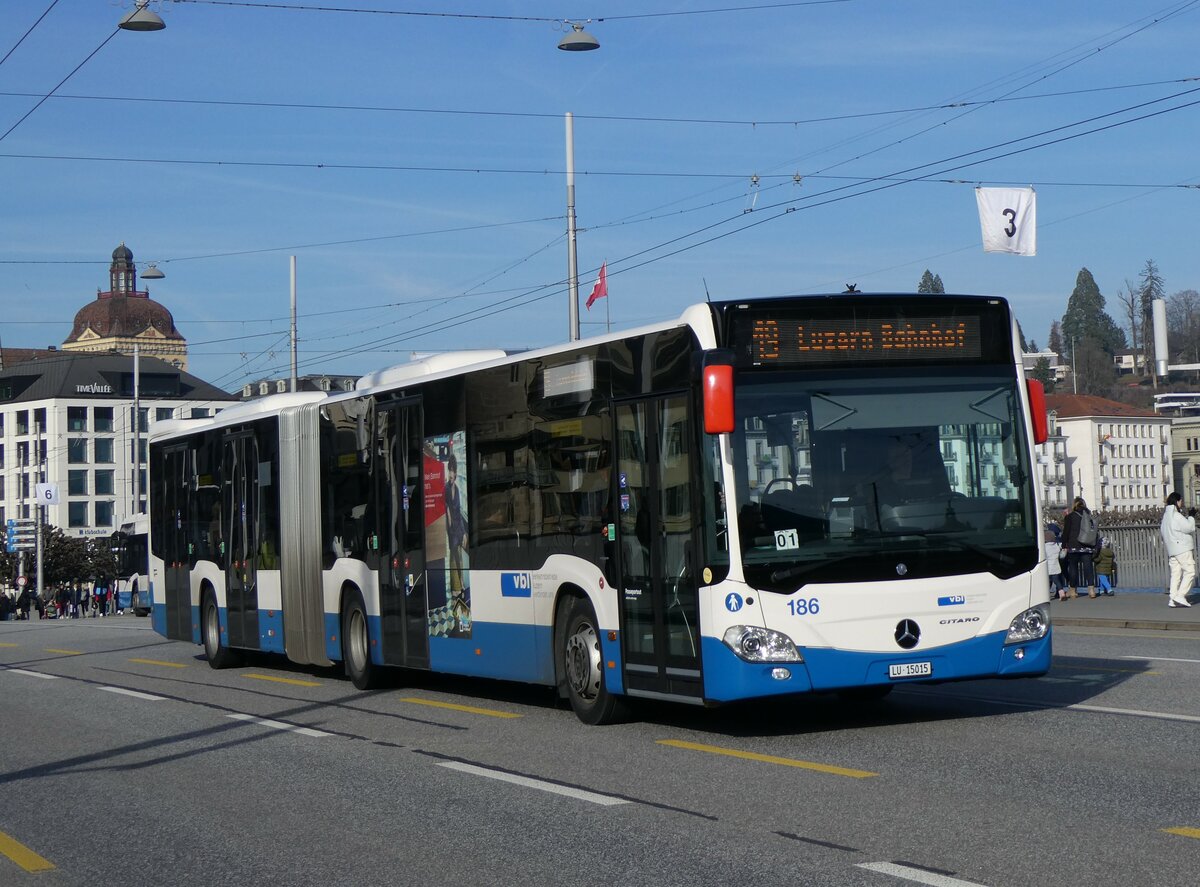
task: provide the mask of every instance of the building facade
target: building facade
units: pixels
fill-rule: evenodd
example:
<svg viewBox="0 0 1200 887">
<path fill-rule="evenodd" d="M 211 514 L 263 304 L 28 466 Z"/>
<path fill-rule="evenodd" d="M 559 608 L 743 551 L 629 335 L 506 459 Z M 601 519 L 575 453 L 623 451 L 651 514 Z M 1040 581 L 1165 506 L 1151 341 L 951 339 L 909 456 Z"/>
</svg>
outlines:
<svg viewBox="0 0 1200 887">
<path fill-rule="evenodd" d="M 154 422 L 165 419 L 208 416 L 237 398 L 159 359 L 140 358 L 135 386 L 135 358 L 118 354 L 97 355 L 59 352 L 41 359 L 27 361 L 0 372 L 0 526 L 9 518 L 35 518 L 38 483 L 50 483 L 57 489 L 57 504 L 47 505 L 42 519 L 72 536 L 106 536 L 136 510 L 134 495 L 134 467 L 137 463 L 141 510 L 145 511 L 147 436 Z M 134 421 L 134 395 L 137 394 L 139 422 Z"/>
<path fill-rule="evenodd" d="M 1051 439 L 1039 446 L 1039 465 L 1043 473 L 1043 498 L 1047 507 L 1061 502 L 1066 508 L 1075 497 L 1082 497 L 1093 511 L 1131 512 L 1147 509 L 1159 509 L 1175 483 L 1172 467 L 1172 431 L 1170 418 L 1123 403 L 1089 395 L 1048 395 L 1046 399 L 1052 433 Z"/>
</svg>

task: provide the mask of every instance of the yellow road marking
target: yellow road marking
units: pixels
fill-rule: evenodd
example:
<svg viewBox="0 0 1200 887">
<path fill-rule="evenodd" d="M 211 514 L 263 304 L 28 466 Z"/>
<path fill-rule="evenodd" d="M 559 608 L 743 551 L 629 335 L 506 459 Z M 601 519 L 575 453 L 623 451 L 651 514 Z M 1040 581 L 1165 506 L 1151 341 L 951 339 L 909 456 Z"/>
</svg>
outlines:
<svg viewBox="0 0 1200 887">
<path fill-rule="evenodd" d="M 1158 676 L 1162 673 L 1155 671 L 1145 671 L 1134 669 L 1124 669 L 1104 667 L 1089 667 L 1083 666 L 1061 665 L 1055 664 L 1052 668 L 1061 669 L 1068 669 L 1097 672 L 1110 672 Z"/>
<path fill-rule="evenodd" d="M 45 652 L 68 655 L 83 655 L 83 651 L 78 651 L 63 649 L 49 648 L 45 648 Z"/>
<path fill-rule="evenodd" d="M 291 685 L 309 687 L 320 687 L 321 683 L 311 681 L 252 673 L 248 673 L 242 676 L 247 678 Z"/>
<path fill-rule="evenodd" d="M 0 831 L 0 853 L 7 857 L 28 873 L 53 870 L 56 866 L 22 844 Z"/>
<path fill-rule="evenodd" d="M 678 740 L 658 740 L 658 744 L 767 763 L 813 770 L 830 774 L 856 778 L 866 778 L 880 775 L 872 772 L 761 754 Z"/>
<path fill-rule="evenodd" d="M 1200 839 L 1200 828 L 1180 827 L 1162 829 L 1167 833 L 1179 835 L 1193 838 Z"/>
<path fill-rule="evenodd" d="M 0 647 L 13 648 L 18 647 L 18 644 L 14 643 L 2 642 L 4 643 L 0 643 Z"/>
<path fill-rule="evenodd" d="M 471 706 L 411 697 L 400 698 L 400 701 L 416 704 L 448 709 L 506 719 L 519 718 L 520 714 L 506 712 Z"/>
<path fill-rule="evenodd" d="M 165 661 L 141 658 L 132 658 L 128 661 L 135 663 L 154 665 L 173 668 L 186 668 L 188 664 Z"/>
</svg>

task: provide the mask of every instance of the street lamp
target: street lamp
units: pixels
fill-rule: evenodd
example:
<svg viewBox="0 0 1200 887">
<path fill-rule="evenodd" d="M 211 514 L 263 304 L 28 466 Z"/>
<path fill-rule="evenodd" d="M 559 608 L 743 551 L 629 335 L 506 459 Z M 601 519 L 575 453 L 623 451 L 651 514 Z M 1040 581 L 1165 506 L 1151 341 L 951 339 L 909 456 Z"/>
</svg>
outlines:
<svg viewBox="0 0 1200 887">
<path fill-rule="evenodd" d="M 119 21 L 118 28 L 131 31 L 156 31 L 163 30 L 166 26 L 164 21 L 155 13 L 147 8 L 150 0 L 136 0 L 135 7 Z"/>
<path fill-rule="evenodd" d="M 563 24 L 570 24 L 572 30 L 566 34 L 558 44 L 559 50 L 572 51 L 589 51 L 598 49 L 600 45 L 595 37 L 583 30 L 585 22 L 566 22 Z"/>
<path fill-rule="evenodd" d="M 165 273 L 158 269 L 155 263 L 148 263 L 146 268 L 140 275 L 143 280 L 159 280 L 165 278 Z"/>
</svg>

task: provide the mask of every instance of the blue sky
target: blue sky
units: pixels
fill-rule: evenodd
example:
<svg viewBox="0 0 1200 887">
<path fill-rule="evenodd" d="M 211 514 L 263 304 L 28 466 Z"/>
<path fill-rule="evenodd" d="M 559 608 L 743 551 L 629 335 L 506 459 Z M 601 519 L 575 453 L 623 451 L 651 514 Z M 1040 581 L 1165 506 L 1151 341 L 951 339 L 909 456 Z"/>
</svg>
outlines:
<svg viewBox="0 0 1200 887">
<path fill-rule="evenodd" d="M 680 0 L 422 3 L 418 0 L 292 3 L 156 1 L 165 31 L 110 34 L 130 0 L 59 0 L 15 49 L 53 0 L 9 0 L 1 26 L 0 132 L 4 133 L 95 51 L 89 60 L 0 142 L 0 336 L 5 347 L 61 344 L 78 309 L 106 287 L 111 250 L 123 240 L 140 266 L 156 261 L 167 277 L 148 286 L 191 344 L 191 371 L 227 388 L 288 370 L 289 255 L 298 256 L 300 372 L 360 372 L 404 361 L 412 351 L 547 345 L 567 339 L 564 113 L 574 113 L 580 291 L 586 297 L 601 261 L 608 260 L 611 319 L 615 329 L 671 318 L 709 291 L 714 299 L 834 291 L 853 281 L 864 291 L 912 291 L 927 267 L 952 291 L 1009 297 L 1028 337 L 1044 344 L 1050 323 L 1063 313 L 1080 267 L 1090 268 L 1119 324 L 1118 291 L 1153 258 L 1170 293 L 1200 286 L 1196 223 L 1200 180 L 1200 79 L 1200 1 L 963 3 L 958 0 L 848 0 L 804 5 Z M 983 253 L 973 187 L 1032 184 L 1038 193 L 1038 256 L 1030 258 Z M 575 54 L 555 49 L 563 20 L 586 20 L 601 49 Z M 582 314 L 584 336 L 604 330 L 604 304 Z M 327 11 L 338 6 L 430 15 Z"/>
</svg>

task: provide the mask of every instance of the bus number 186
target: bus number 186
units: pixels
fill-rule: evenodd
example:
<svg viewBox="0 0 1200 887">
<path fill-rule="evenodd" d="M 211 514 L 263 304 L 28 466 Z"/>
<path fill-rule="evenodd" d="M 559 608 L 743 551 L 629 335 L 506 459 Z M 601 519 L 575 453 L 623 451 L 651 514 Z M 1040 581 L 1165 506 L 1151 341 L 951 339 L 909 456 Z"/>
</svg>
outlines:
<svg viewBox="0 0 1200 887">
<path fill-rule="evenodd" d="M 792 616 L 796 616 L 815 615 L 819 613 L 820 609 L 819 599 L 815 598 L 806 599 L 801 598 L 787 601 L 787 606 Z"/>
</svg>

